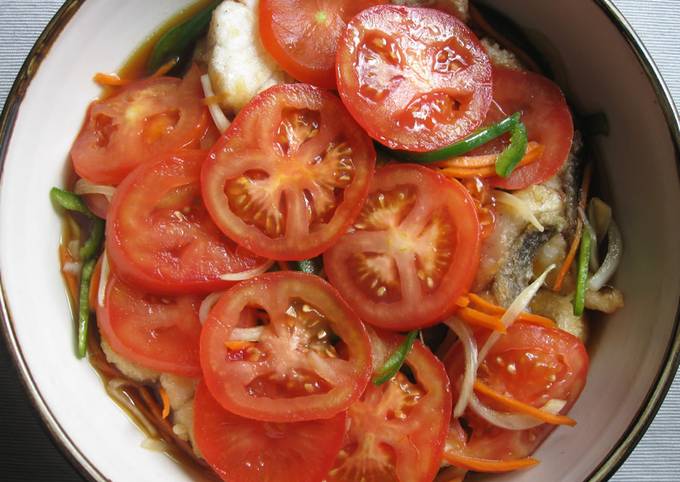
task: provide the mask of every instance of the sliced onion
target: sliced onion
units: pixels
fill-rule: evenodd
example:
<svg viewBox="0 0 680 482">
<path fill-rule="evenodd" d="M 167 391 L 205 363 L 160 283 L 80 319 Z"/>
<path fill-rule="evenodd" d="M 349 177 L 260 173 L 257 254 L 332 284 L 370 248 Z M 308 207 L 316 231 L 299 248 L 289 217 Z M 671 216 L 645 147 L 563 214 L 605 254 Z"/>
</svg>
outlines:
<svg viewBox="0 0 680 482">
<path fill-rule="evenodd" d="M 465 370 L 460 389 L 460 395 L 454 407 L 453 416 L 457 418 L 461 417 L 466 409 L 471 395 L 473 394 L 474 384 L 476 377 L 478 365 L 478 347 L 470 329 L 465 323 L 455 318 L 452 318 L 444 322 L 458 337 L 462 344 L 464 350 L 465 360 Z"/>
<path fill-rule="evenodd" d="M 199 308 L 199 319 L 201 324 L 203 324 L 207 318 L 209 313 L 212 308 L 216 303 L 221 296 L 222 296 L 223 292 L 216 292 L 209 295 L 204 299 Z"/>
<path fill-rule="evenodd" d="M 543 232 L 544 228 L 525 201 L 505 191 L 495 190 L 494 195 L 495 199 L 500 203 L 512 209 L 518 216 L 534 226 L 538 231 Z"/>
<path fill-rule="evenodd" d="M 246 271 L 231 273 L 222 274 L 219 278 L 224 281 L 241 281 L 249 279 L 261 274 L 265 272 L 273 265 L 274 261 L 273 260 L 269 260 L 261 265 L 255 268 Z"/>
<path fill-rule="evenodd" d="M 79 259 L 80 255 L 79 256 L 80 248 L 80 241 L 77 239 L 73 239 L 68 243 L 67 248 L 68 251 L 72 258 L 77 259 Z"/>
<path fill-rule="evenodd" d="M 189 432 L 187 428 L 184 424 L 175 424 L 172 428 L 174 434 L 178 436 L 180 438 L 184 440 L 188 440 Z"/>
<path fill-rule="evenodd" d="M 101 185 L 95 184 L 81 177 L 75 184 L 74 189 L 75 194 L 81 195 L 90 194 L 97 194 L 104 195 L 110 202 L 116 191 L 115 187 L 108 185 Z"/>
<path fill-rule="evenodd" d="M 593 197 L 590 201 L 588 208 L 588 217 L 590 222 L 597 234 L 598 239 L 602 240 L 607 233 L 612 217 L 612 212 L 611 207 L 597 197 Z"/>
<path fill-rule="evenodd" d="M 609 225 L 608 234 L 608 246 L 606 255 L 602 264 L 596 273 L 590 278 L 588 288 L 594 291 L 599 291 L 612 277 L 618 268 L 623 254 L 623 244 L 620 231 L 616 223 L 612 219 Z"/>
<path fill-rule="evenodd" d="M 80 262 L 66 262 L 63 266 L 63 271 L 74 275 L 79 275 L 81 271 L 82 266 Z"/>
<path fill-rule="evenodd" d="M 259 341 L 263 333 L 265 326 L 255 326 L 257 327 L 243 328 L 234 328 L 228 341 L 249 342 L 255 342 Z"/>
<path fill-rule="evenodd" d="M 153 437 L 158 435 L 156 428 L 149 422 L 141 411 L 137 407 L 131 398 L 125 393 L 124 388 L 129 382 L 123 379 L 111 379 L 106 385 L 107 393 L 134 417 L 148 436 Z"/>
<path fill-rule="evenodd" d="M 98 290 L 97 301 L 99 306 L 102 307 L 104 306 L 106 290 L 106 287 L 108 283 L 110 271 L 108 259 L 106 252 L 104 252 L 102 256 L 102 263 Z"/>
<path fill-rule="evenodd" d="M 230 122 L 220 107 L 217 103 L 210 103 L 208 106 L 211 116 L 216 126 L 220 133 L 224 133 L 228 129 Z M 215 95 L 209 75 L 205 73 L 201 78 L 202 87 L 206 98 L 214 97 Z"/>
<path fill-rule="evenodd" d="M 560 413 L 567 404 L 567 400 L 554 399 L 550 399 L 540 410 L 556 415 Z"/>
<path fill-rule="evenodd" d="M 162 440 L 150 437 L 148 437 L 141 443 L 141 447 L 147 450 L 158 452 L 166 452 L 169 448 L 166 442 Z"/>
<path fill-rule="evenodd" d="M 473 392 L 470 398 L 469 403 L 472 410 L 488 422 L 503 429 L 512 430 L 527 430 L 544 424 L 545 422 L 529 415 L 506 413 L 497 411 L 488 407 L 481 403 L 481 402 Z M 547 402 L 540 410 L 556 415 L 565 407 L 567 401 L 554 399 Z"/>
<path fill-rule="evenodd" d="M 506 328 L 510 327 L 521 313 L 526 310 L 531 301 L 538 291 L 543 285 L 548 274 L 556 267 L 552 264 L 532 283 L 520 293 L 517 297 L 511 304 L 502 316 L 501 321 Z M 497 332 L 493 332 L 489 337 L 479 353 L 478 362 L 481 364 L 492 347 L 503 335 Z"/>
</svg>

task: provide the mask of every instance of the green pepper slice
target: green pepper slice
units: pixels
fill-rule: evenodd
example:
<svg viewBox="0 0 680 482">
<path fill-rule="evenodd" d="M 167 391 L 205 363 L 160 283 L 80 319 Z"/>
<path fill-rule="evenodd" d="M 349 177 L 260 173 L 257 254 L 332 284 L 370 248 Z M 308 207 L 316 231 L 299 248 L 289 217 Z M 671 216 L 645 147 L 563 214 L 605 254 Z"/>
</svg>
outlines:
<svg viewBox="0 0 680 482">
<path fill-rule="evenodd" d="M 374 385 L 379 386 L 393 378 L 401 368 L 411 350 L 416 338 L 418 335 L 418 330 L 415 330 L 408 333 L 405 340 L 400 345 L 390 356 L 381 368 L 377 370 L 372 381 Z"/>
</svg>

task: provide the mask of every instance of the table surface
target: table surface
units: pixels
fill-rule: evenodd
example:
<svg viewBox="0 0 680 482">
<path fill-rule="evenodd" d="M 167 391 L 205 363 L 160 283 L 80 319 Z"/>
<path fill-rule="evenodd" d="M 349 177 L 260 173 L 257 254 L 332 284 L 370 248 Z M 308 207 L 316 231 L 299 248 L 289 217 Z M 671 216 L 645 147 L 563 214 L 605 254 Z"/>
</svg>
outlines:
<svg viewBox="0 0 680 482">
<path fill-rule="evenodd" d="M 4 481 L 48 480 L 81 481 L 80 477 L 53 445 L 29 404 L 9 360 L 4 344 L 0 342 L 0 438 L 0 472 Z M 611 480 L 617 482 L 635 482 L 646 481 L 663 482 L 680 481 L 680 455 L 676 449 L 680 444 L 680 376 L 678 376 L 654 422 L 631 456 Z M 679 0 L 613 0 L 638 33 L 656 61 L 677 103 L 680 99 L 680 17 L 677 13 Z M 61 4 L 63 0 L 1 0 L 0 17 L 0 108 L 4 103 L 5 99 L 20 66 L 37 37 Z"/>
</svg>

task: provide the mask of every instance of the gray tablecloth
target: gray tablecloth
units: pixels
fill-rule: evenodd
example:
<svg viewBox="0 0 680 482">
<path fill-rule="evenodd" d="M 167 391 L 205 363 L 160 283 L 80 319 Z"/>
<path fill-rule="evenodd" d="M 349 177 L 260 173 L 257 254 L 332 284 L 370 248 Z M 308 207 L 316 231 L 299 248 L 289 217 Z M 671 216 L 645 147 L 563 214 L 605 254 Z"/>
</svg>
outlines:
<svg viewBox="0 0 680 482">
<path fill-rule="evenodd" d="M 51 447 L 35 421 L 19 415 L 15 417 L 9 415 L 26 403 L 11 378 L 15 376 L 2 356 L 1 363 L 0 392 L 0 415 L 0 478 L 6 480 L 75 480 L 76 476 Z M 663 482 L 680 481 L 680 378 L 679 376 L 651 427 L 631 456 L 612 480 L 618 482 L 633 482 L 646 481 Z M 627 17 L 650 50 L 675 98 L 680 100 L 680 0 L 615 0 L 616 4 Z M 0 0 L 0 106 L 2 106 L 16 74 L 35 40 L 46 24 L 62 3 L 62 0 Z M 14 434 L 22 433 L 20 440 L 31 446 L 20 446 Z"/>
</svg>

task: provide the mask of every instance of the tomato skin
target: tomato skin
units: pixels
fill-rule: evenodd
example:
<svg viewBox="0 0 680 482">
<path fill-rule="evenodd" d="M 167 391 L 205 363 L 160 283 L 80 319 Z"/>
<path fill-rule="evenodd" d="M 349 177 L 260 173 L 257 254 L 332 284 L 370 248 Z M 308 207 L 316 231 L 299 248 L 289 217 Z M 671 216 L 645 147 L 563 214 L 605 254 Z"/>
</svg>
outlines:
<svg viewBox="0 0 680 482">
<path fill-rule="evenodd" d="M 208 215 L 200 197 L 200 170 L 206 152 L 194 150 L 182 150 L 138 167 L 117 189 L 110 206 L 106 228 L 107 249 L 112 271 L 126 282 L 147 292 L 161 294 L 208 293 L 229 287 L 234 282 L 221 280 L 220 275 L 252 269 L 266 262 L 246 252 L 222 235 Z"/>
<path fill-rule="evenodd" d="M 262 421 L 286 423 L 330 418 L 345 410 L 362 392 L 368 383 L 371 361 L 370 344 L 364 325 L 333 288 L 319 277 L 298 272 L 278 272 L 265 274 L 240 283 L 224 293 L 209 313 L 201 335 L 200 356 L 205 381 L 212 394 L 225 409 L 240 416 Z M 253 306 L 266 312 L 266 322 L 258 341 L 250 344 L 244 349 L 230 347 L 231 336 L 240 325 L 243 311 Z M 339 340 L 334 347 L 328 333 L 333 333 Z"/>
<path fill-rule="evenodd" d="M 333 463 L 334 459 L 340 448 L 345 430 L 345 412 L 328 419 L 284 424 L 274 424 L 243 418 L 224 410 L 211 395 L 203 381 L 197 387 L 194 412 L 194 425 L 196 442 L 202 454 L 221 479 L 227 482 L 260 482 L 264 480 L 271 482 L 321 482 Z"/>
<path fill-rule="evenodd" d="M 144 79 L 131 84 L 112 97 L 94 102 L 90 105 L 84 125 L 71 150 L 71 156 L 76 173 L 95 184 L 117 185 L 136 167 L 165 153 L 184 147 L 196 146 L 208 126 L 209 114 L 202 100 L 203 96 L 198 68 L 194 66 L 183 80 L 167 77 Z"/>
<path fill-rule="evenodd" d="M 338 41 L 347 23 L 352 17 L 365 8 L 386 2 L 379 0 L 261 0 L 259 8 L 259 29 L 262 41 L 267 49 L 287 73 L 299 81 L 330 89 L 336 89 L 335 74 L 335 61 Z"/>
<path fill-rule="evenodd" d="M 474 278 L 479 261 L 480 245 L 480 229 L 474 202 L 469 193 L 462 185 L 422 166 L 406 164 L 390 164 L 378 170 L 363 210 L 348 233 L 324 254 L 324 265 L 327 276 L 344 298 L 353 301 L 354 309 L 364 321 L 378 327 L 398 331 L 403 331 L 433 325 L 456 310 L 456 298 L 468 290 Z"/>
<path fill-rule="evenodd" d="M 548 79 L 536 73 L 498 67 L 494 67 L 493 79 L 493 92 L 494 104 L 489 111 L 485 124 L 497 122 L 506 116 L 518 111 L 522 111 L 522 121 L 527 126 L 528 140 L 540 143 L 545 149 L 539 160 L 518 168 L 507 178 L 494 177 L 490 179 L 491 184 L 499 188 L 515 190 L 546 181 L 555 175 L 565 163 L 571 150 L 574 132 L 571 112 L 562 92 L 558 86 Z M 486 152 L 500 152 L 500 146 L 496 142 L 482 148 Z"/>
<path fill-rule="evenodd" d="M 399 481 L 404 482 L 427 482 L 432 481 L 440 467 L 451 412 L 452 402 L 450 385 L 444 366 L 426 347 L 416 340 L 405 362 L 415 377 L 415 384 L 402 374 L 380 386 L 369 384 L 361 398 L 352 405 L 347 412 L 349 421 L 344 443 L 334 467 L 327 477 L 327 482 L 342 482 L 358 480 L 369 482 Z M 375 368 L 380 367 L 402 341 L 403 337 L 385 332 L 376 333 L 370 330 Z"/>
<path fill-rule="evenodd" d="M 427 8 L 436 9 L 457 17 L 464 22 L 468 21 L 467 2 L 463 2 L 456 0 L 399 0 L 392 3 L 410 6 L 417 6 Z M 461 4 L 465 3 L 465 6 L 461 6 Z"/>
<path fill-rule="evenodd" d="M 483 122 L 491 102 L 491 65 L 487 55 L 474 34 L 463 22 L 439 10 L 382 5 L 364 10 L 350 21 L 338 47 L 336 75 L 340 96 L 350 112 L 372 138 L 392 149 L 420 152 L 435 150 L 453 143 L 469 134 Z"/>
<path fill-rule="evenodd" d="M 97 308 L 97 323 L 103 337 L 115 352 L 129 360 L 150 369 L 188 377 L 200 377 L 199 344 L 201 328 L 198 312 L 202 298 L 195 296 L 185 296 L 173 298 L 161 298 L 149 295 L 126 285 L 115 276 L 111 275 L 106 286 L 104 305 L 94 304 Z"/>
<path fill-rule="evenodd" d="M 543 327 L 520 322 L 512 325 L 507 332 L 492 348 L 478 370 L 478 377 L 493 389 L 538 408 L 542 407 L 549 399 L 559 399 L 567 402 L 561 413 L 566 414 L 578 399 L 586 382 L 589 362 L 585 347 L 579 339 L 559 329 Z M 463 417 L 472 431 L 472 436 L 465 435 L 457 421 L 453 422 L 447 450 L 453 450 L 467 456 L 493 460 L 512 460 L 530 456 L 556 426 L 544 424 L 528 430 L 512 431 L 493 426 L 468 409 Z M 464 368 L 462 348 L 458 342 L 443 359 L 454 388 L 462 375 Z M 478 331 L 476 337 L 480 348 L 487 336 Z M 482 402 L 494 408 L 494 404 L 480 395 Z"/>
<path fill-rule="evenodd" d="M 371 140 L 353 120 L 336 96 L 313 86 L 302 84 L 288 84 L 273 87 L 261 93 L 242 110 L 205 161 L 201 176 L 203 197 L 213 220 L 228 237 L 257 255 L 276 260 L 302 260 L 318 256 L 341 236 L 360 210 L 373 175 L 376 154 Z"/>
</svg>

